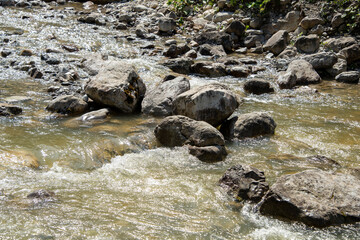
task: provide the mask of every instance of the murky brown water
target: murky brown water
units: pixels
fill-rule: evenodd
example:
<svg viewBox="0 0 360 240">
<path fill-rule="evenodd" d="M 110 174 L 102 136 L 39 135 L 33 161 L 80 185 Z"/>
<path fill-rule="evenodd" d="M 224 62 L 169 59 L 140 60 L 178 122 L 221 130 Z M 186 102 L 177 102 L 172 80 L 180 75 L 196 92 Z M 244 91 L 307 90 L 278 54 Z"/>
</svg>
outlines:
<svg viewBox="0 0 360 240">
<path fill-rule="evenodd" d="M 153 128 L 159 120 L 140 115 L 132 116 L 113 116 L 105 121 L 79 125 L 73 118 L 56 118 L 45 111 L 45 107 L 51 99 L 45 91 L 51 82 L 30 79 L 24 73 L 0 66 L 0 101 L 15 96 L 24 96 L 16 104 L 24 108 L 24 113 L 14 118 L 0 118 L 0 190 L 0 239 L 353 239 L 360 238 L 359 225 L 350 225 L 319 230 L 309 228 L 297 223 L 291 224 L 253 213 L 248 205 L 241 209 L 233 205 L 221 194 L 216 184 L 226 169 L 235 164 L 249 164 L 263 170 L 271 183 L 280 175 L 316 167 L 299 158 L 311 155 L 320 154 L 335 159 L 343 166 L 339 171 L 347 172 L 351 168 L 359 168 L 360 154 L 360 85 L 347 85 L 328 80 L 316 86 L 320 93 L 301 93 L 293 91 L 279 91 L 276 95 L 246 96 L 236 113 L 245 113 L 255 111 L 267 111 L 273 116 L 278 125 L 275 136 L 231 143 L 227 146 L 230 153 L 225 162 L 214 164 L 203 163 L 189 155 L 184 148 L 157 148 L 153 134 Z M 47 48 L 58 48 L 63 43 L 74 43 L 82 49 L 79 53 L 67 55 L 77 59 L 95 50 L 127 59 L 136 66 L 141 76 L 150 88 L 167 74 L 167 70 L 159 65 L 154 57 L 139 57 L 139 43 L 130 43 L 124 40 L 117 40 L 111 36 L 122 32 L 112 32 L 104 27 L 94 30 L 93 26 L 77 23 L 74 18 L 63 13 L 64 19 L 42 17 L 39 10 L 0 9 L 0 36 L 22 29 L 24 34 L 10 37 L 17 39 L 17 49 L 29 48 L 36 52 L 42 52 Z M 26 195 L 39 188 L 53 190 L 58 197 L 58 201 L 39 205 L 28 204 Z M 192 86 L 208 83 L 214 81 L 225 83 L 242 96 L 242 79 L 228 78 L 210 79 L 191 76 Z M 36 170 L 12 162 L 17 162 L 25 155 L 38 160 L 40 167 Z M 259 77 L 271 78 L 274 71 L 270 69 Z M 48 40 L 48 36 L 54 34 L 58 37 L 54 40 Z M 31 19 L 19 19 L 24 15 L 28 15 Z M 48 13 L 57 16 L 59 12 Z"/>
</svg>

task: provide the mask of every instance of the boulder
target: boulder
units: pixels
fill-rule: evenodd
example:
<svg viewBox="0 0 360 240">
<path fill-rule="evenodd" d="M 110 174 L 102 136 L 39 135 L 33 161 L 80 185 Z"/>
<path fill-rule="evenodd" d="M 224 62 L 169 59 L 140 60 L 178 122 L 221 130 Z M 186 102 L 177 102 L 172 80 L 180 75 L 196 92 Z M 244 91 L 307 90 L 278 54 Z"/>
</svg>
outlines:
<svg viewBox="0 0 360 240">
<path fill-rule="evenodd" d="M 229 52 L 233 51 L 234 45 L 230 34 L 223 32 L 215 31 L 211 31 L 209 32 L 203 32 L 197 36 L 194 40 L 200 45 L 205 44 L 221 45 L 224 47 L 225 51 Z"/>
<path fill-rule="evenodd" d="M 347 72 L 343 72 L 336 76 L 335 79 L 336 81 L 340 82 L 356 84 L 359 82 L 359 78 L 360 74 L 358 71 L 349 71 Z"/>
<path fill-rule="evenodd" d="M 291 11 L 287 13 L 284 19 L 280 19 L 276 24 L 276 28 L 280 30 L 285 30 L 289 32 L 292 32 L 296 30 L 299 24 L 303 17 L 301 12 L 299 11 Z"/>
<path fill-rule="evenodd" d="M 22 108 L 11 104 L 5 103 L 0 103 L 0 116 L 10 116 L 17 115 L 22 113 Z"/>
<path fill-rule="evenodd" d="M 338 14 L 335 14 L 331 21 L 331 25 L 333 29 L 334 29 L 338 27 L 344 23 L 345 23 L 345 18 L 343 18 L 341 13 L 336 13 Z"/>
<path fill-rule="evenodd" d="M 241 21 L 237 20 L 234 21 L 233 21 L 225 28 L 225 32 L 231 34 L 233 33 L 239 37 L 242 37 L 245 31 L 246 27 Z"/>
<path fill-rule="evenodd" d="M 188 145 L 190 154 L 196 156 L 199 160 L 207 162 L 214 162 L 223 160 L 228 155 L 224 146 L 225 142 L 223 137 L 218 130 L 209 124 L 203 121 L 197 121 L 184 116 L 171 116 L 165 118 L 155 129 L 155 135 L 157 139 L 162 145 L 170 147 Z"/>
<path fill-rule="evenodd" d="M 96 76 L 91 78 L 85 85 L 85 93 L 98 104 L 113 107 L 125 113 L 131 113 L 137 111 L 139 108 L 146 91 L 145 85 L 131 65 L 120 61 L 108 61 L 108 64 L 102 68 Z"/>
<path fill-rule="evenodd" d="M 204 44 L 199 47 L 199 53 L 202 55 L 209 56 L 213 56 L 217 58 L 226 56 L 226 53 L 222 45 L 216 45 Z"/>
<path fill-rule="evenodd" d="M 233 117 L 224 122 L 221 126 L 220 131 L 224 136 L 228 140 L 237 139 L 250 138 L 259 136 L 263 135 L 274 134 L 276 126 L 276 124 L 272 117 L 268 114 L 263 112 L 255 112 L 249 113 Z"/>
<path fill-rule="evenodd" d="M 324 46 L 328 49 L 333 51 L 338 52 L 344 48 L 348 47 L 357 43 L 355 38 L 353 37 L 341 37 L 339 38 L 331 38 L 325 41 L 324 42 Z"/>
<path fill-rule="evenodd" d="M 213 17 L 212 21 L 216 23 L 224 21 L 228 19 L 232 18 L 233 14 L 234 13 L 228 12 L 219 12 L 217 13 L 213 16 Z"/>
<path fill-rule="evenodd" d="M 202 75 L 209 77 L 217 77 L 226 76 L 227 74 L 226 69 L 224 65 L 220 63 L 213 63 L 206 61 L 200 61 L 202 62 L 197 62 L 191 66 L 191 71 L 194 73 Z"/>
<path fill-rule="evenodd" d="M 84 112 L 88 109 L 88 105 L 85 101 L 78 97 L 71 95 L 63 95 L 65 96 L 60 96 L 51 101 L 46 108 L 47 111 L 54 112 L 64 114 L 80 114 Z"/>
<path fill-rule="evenodd" d="M 165 32 L 165 33 L 174 31 L 176 28 L 176 23 L 174 19 L 166 17 L 164 17 L 159 19 L 159 23 L 158 24 L 160 33 L 161 32 Z"/>
<path fill-rule="evenodd" d="M 300 25 L 303 29 L 307 30 L 310 29 L 319 24 L 324 24 L 324 20 L 323 20 L 320 18 L 305 17 L 305 19 L 304 17 L 300 23 Z"/>
<path fill-rule="evenodd" d="M 310 63 L 304 60 L 295 60 L 290 63 L 288 67 L 287 72 L 291 72 L 296 75 L 296 84 L 298 85 L 302 85 L 315 84 L 321 82 L 321 78 Z"/>
<path fill-rule="evenodd" d="M 354 44 L 341 50 L 339 53 L 342 57 L 343 55 L 347 61 L 348 64 L 356 61 L 360 60 L 360 45 L 358 44 Z"/>
<path fill-rule="evenodd" d="M 231 92 L 228 88 L 220 84 L 212 84 L 208 85 L 197 87 L 190 90 L 179 95 L 173 102 L 173 110 L 174 114 L 183 115 L 199 121 L 205 121 L 209 123 L 214 126 L 218 126 L 232 114 L 239 105 L 239 102 L 235 94 Z"/>
<path fill-rule="evenodd" d="M 259 202 L 269 189 L 269 185 L 265 180 L 264 172 L 250 166 L 240 165 L 235 165 L 228 169 L 219 181 L 219 186 L 226 191 L 227 194 L 231 196 L 236 200 L 241 201 L 248 200 L 252 202 Z"/>
<path fill-rule="evenodd" d="M 253 80 L 248 80 L 244 85 L 244 90 L 249 93 L 257 94 L 270 93 L 274 92 L 274 89 L 273 89 L 268 81 L 257 79 L 251 79 Z"/>
<path fill-rule="evenodd" d="M 276 55 L 280 54 L 286 47 L 289 41 L 289 36 L 288 32 L 284 30 L 281 30 L 277 32 L 264 44 L 263 48 L 265 51 L 269 51 Z"/>
<path fill-rule="evenodd" d="M 239 78 L 246 78 L 251 72 L 251 70 L 246 66 L 235 66 L 231 67 L 228 67 L 227 69 L 227 73 L 232 76 Z"/>
<path fill-rule="evenodd" d="M 192 59 L 188 58 L 174 58 L 176 59 L 172 59 L 166 60 L 163 64 L 163 65 L 169 68 L 173 71 L 182 74 L 189 74 L 191 70 L 191 65 L 195 63 L 194 62 Z"/>
<path fill-rule="evenodd" d="M 153 89 L 147 92 L 142 103 L 142 112 L 146 114 L 157 116 L 168 116 L 172 114 L 173 101 L 176 97 L 182 93 L 187 91 L 190 89 L 190 85 L 189 80 L 183 77 L 177 77 L 177 78 L 167 81 L 161 83 Z"/>
<path fill-rule="evenodd" d="M 312 34 L 308 36 L 303 36 L 297 39 L 295 43 L 295 45 L 298 51 L 302 53 L 312 53 L 316 52 L 319 48 L 320 44 L 320 39 L 317 35 L 313 34 Z"/>
<path fill-rule="evenodd" d="M 310 226 L 323 227 L 345 223 L 352 223 L 360 221 L 360 179 L 350 175 L 330 173 L 318 169 L 314 170 L 309 170 L 294 174 L 289 175 L 285 175 L 277 179 L 275 183 L 260 203 L 259 206 L 260 213 L 277 217 L 285 218 L 291 220 L 300 221 Z"/>
<path fill-rule="evenodd" d="M 321 69 L 327 69 L 332 67 L 337 61 L 337 55 L 332 52 L 319 52 L 321 53 L 317 53 L 305 56 L 303 59 L 310 63 L 316 70 Z"/>
<path fill-rule="evenodd" d="M 330 68 L 326 69 L 326 72 L 332 76 L 332 77 L 336 77 L 339 74 L 343 72 L 347 71 L 347 61 L 345 59 L 339 58 L 338 58 L 336 63 Z"/>
<path fill-rule="evenodd" d="M 188 45 L 184 44 L 177 45 L 173 44 L 174 45 L 170 45 L 170 47 L 164 52 L 164 56 L 168 57 L 175 58 L 186 53 L 186 52 L 190 51 L 190 47 Z"/>
<path fill-rule="evenodd" d="M 291 89 L 296 86 L 296 82 L 297 78 L 294 72 L 280 72 L 279 76 L 277 80 L 278 86 L 279 84 L 280 89 Z"/>
</svg>

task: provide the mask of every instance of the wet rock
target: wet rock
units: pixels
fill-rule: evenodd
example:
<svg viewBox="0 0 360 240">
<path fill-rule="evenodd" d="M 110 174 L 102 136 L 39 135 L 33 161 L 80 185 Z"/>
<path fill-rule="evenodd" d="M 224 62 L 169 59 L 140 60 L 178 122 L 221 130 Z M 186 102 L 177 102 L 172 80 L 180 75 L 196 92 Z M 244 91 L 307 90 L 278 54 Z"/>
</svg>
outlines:
<svg viewBox="0 0 360 240">
<path fill-rule="evenodd" d="M 46 108 L 47 111 L 54 112 L 64 114 L 80 114 L 84 112 L 88 109 L 88 104 L 80 98 L 70 95 L 66 95 L 64 96 L 60 96 L 55 99 L 49 103 L 49 104 Z"/>
<path fill-rule="evenodd" d="M 219 125 L 232 114 L 239 105 L 239 102 L 235 94 L 231 92 L 228 88 L 220 84 L 211 84 L 208 85 L 197 87 L 190 90 L 179 95 L 173 102 L 173 110 L 174 114 L 183 115 L 199 121 L 205 121 L 209 123 L 214 126 L 218 126 Z"/>
<path fill-rule="evenodd" d="M 77 118 L 76 120 L 84 122 L 88 122 L 90 121 L 97 120 L 106 119 L 107 117 L 110 113 L 109 109 L 106 108 L 98 110 L 89 112 Z"/>
<path fill-rule="evenodd" d="M 96 103 L 115 108 L 125 113 L 131 113 L 139 110 L 141 103 L 146 91 L 146 87 L 132 66 L 126 63 L 119 61 L 108 61 L 107 65 L 102 68 L 96 76 L 91 78 L 85 85 L 85 93 L 96 102 Z"/>
<path fill-rule="evenodd" d="M 212 20 L 213 22 L 218 23 L 216 22 L 221 22 L 228 19 L 232 18 L 233 14 L 234 13 L 226 12 L 219 12 L 215 14 Z"/>
<path fill-rule="evenodd" d="M 22 108 L 11 104 L 5 103 L 0 103 L 0 116 L 9 116 L 18 115 L 22 113 Z"/>
<path fill-rule="evenodd" d="M 341 73 L 335 77 L 335 80 L 339 82 L 349 83 L 353 84 L 357 84 L 359 82 L 359 78 L 360 74 L 358 71 L 347 71 L 349 72 L 345 72 Z"/>
<path fill-rule="evenodd" d="M 360 180 L 353 176 L 342 174 L 334 174 L 316 169 L 318 170 L 310 170 L 290 175 L 286 175 L 279 178 L 271 188 L 259 205 L 260 213 L 277 217 L 282 217 L 291 220 L 300 221 L 308 225 L 318 227 L 324 227 L 346 223 L 352 223 L 360 221 L 360 207 L 358 203 L 360 202 Z M 351 187 L 348 186 L 351 182 Z"/>
<path fill-rule="evenodd" d="M 223 146 L 209 146 L 201 147 L 193 146 L 189 146 L 189 153 L 194 156 L 198 158 L 200 160 L 204 162 L 212 163 L 222 161 L 226 159 L 227 153 L 226 148 Z"/>
<path fill-rule="evenodd" d="M 43 189 L 39 189 L 41 190 L 37 190 L 27 195 L 28 200 L 29 199 L 33 199 L 46 200 L 53 199 L 55 197 L 55 193 L 52 191 L 47 190 Z"/>
<path fill-rule="evenodd" d="M 65 50 L 69 52 L 75 52 L 79 51 L 79 48 L 77 46 L 71 45 L 61 45 L 61 47 Z"/>
<path fill-rule="evenodd" d="M 236 139 L 251 138 L 263 135 L 267 135 L 275 133 L 276 124 L 272 117 L 266 113 L 262 112 L 254 112 L 232 117 L 232 118 L 226 121 L 221 125 L 220 132 L 224 135 L 225 139 L 229 140 Z"/>
<path fill-rule="evenodd" d="M 186 52 L 184 56 L 186 58 L 191 58 L 196 59 L 197 57 L 197 52 L 194 50 L 189 50 L 191 51 Z"/>
<path fill-rule="evenodd" d="M 204 44 L 221 45 L 224 47 L 225 51 L 229 52 L 233 51 L 234 45 L 230 35 L 224 32 L 215 31 L 212 31 L 208 32 L 203 32 L 196 37 L 195 38 L 194 40 L 200 45 Z"/>
<path fill-rule="evenodd" d="M 169 68 L 173 71 L 182 74 L 189 74 L 191 70 L 191 67 L 194 62 L 192 59 L 188 58 L 177 58 L 175 59 L 171 59 L 164 62 L 163 65 Z"/>
<path fill-rule="evenodd" d="M 190 50 L 190 47 L 186 44 L 181 44 L 179 45 L 172 45 L 164 52 L 164 56 L 168 57 L 175 58 L 179 56 L 184 54 Z"/>
<path fill-rule="evenodd" d="M 173 31 L 177 28 L 175 20 L 171 18 L 164 17 L 159 19 L 159 24 L 158 24 L 160 33 L 161 32 L 168 33 Z"/>
<path fill-rule="evenodd" d="M 15 6 L 15 3 L 17 3 L 13 0 L 0 0 L 0 6 L 4 7 Z"/>
<path fill-rule="evenodd" d="M 33 54 L 33 52 L 32 51 L 28 49 L 23 49 L 25 50 L 21 50 L 20 55 L 21 56 L 32 56 Z"/>
<path fill-rule="evenodd" d="M 298 85 L 302 85 L 315 84 L 321 82 L 321 78 L 310 63 L 304 60 L 295 60 L 290 63 L 288 67 L 287 72 L 291 72 L 295 74 L 296 76 L 296 84 Z"/>
<path fill-rule="evenodd" d="M 46 63 L 50 65 L 57 65 L 61 63 L 62 62 L 58 59 L 54 58 L 50 58 L 46 60 Z"/>
<path fill-rule="evenodd" d="M 296 86 L 297 77 L 296 77 L 295 73 L 291 72 L 281 72 L 278 77 L 277 82 L 281 90 L 282 89 L 291 89 Z"/>
<path fill-rule="evenodd" d="M 124 23 L 118 23 L 117 26 L 116 24 L 114 28 L 117 30 L 127 30 L 128 28 L 126 24 Z"/>
<path fill-rule="evenodd" d="M 190 81 L 183 77 L 178 77 L 161 83 L 153 89 L 147 92 L 142 103 L 142 112 L 146 114 L 157 116 L 168 116 L 172 114 L 173 100 L 179 95 L 184 92 L 188 91 L 190 88 Z"/>
<path fill-rule="evenodd" d="M 217 58 L 226 56 L 226 53 L 222 45 L 216 45 L 204 44 L 199 47 L 199 53 L 202 55 L 208 56 L 212 56 Z"/>
<path fill-rule="evenodd" d="M 331 38 L 325 41 L 324 42 L 324 46 L 330 50 L 337 52 L 338 52 L 344 48 L 351 46 L 357 43 L 355 38 L 353 37 L 341 37 L 339 38 Z"/>
<path fill-rule="evenodd" d="M 263 43 L 265 39 L 263 35 L 248 35 L 250 36 L 246 36 L 244 40 L 244 44 L 247 48 L 251 48 L 255 47 L 259 44 L 262 44 Z"/>
<path fill-rule="evenodd" d="M 342 166 L 339 163 L 332 159 L 325 156 L 319 155 L 316 155 L 312 156 L 306 157 L 306 160 L 316 165 L 323 166 L 328 166 L 338 168 Z"/>
<path fill-rule="evenodd" d="M 3 50 L 0 52 L 1 56 L 1 57 L 5 58 L 9 56 L 9 54 L 10 56 L 12 52 L 9 50 L 5 50 L 7 49 Z"/>
<path fill-rule="evenodd" d="M 102 18 L 101 14 L 96 13 L 92 13 L 87 16 L 83 17 L 81 17 L 77 20 L 82 23 L 92 24 L 102 26 L 106 25 L 105 21 Z"/>
<path fill-rule="evenodd" d="M 231 34 L 233 33 L 239 37 L 242 37 L 245 31 L 246 27 L 241 21 L 235 20 L 236 21 L 232 21 L 225 29 L 225 32 Z"/>
<path fill-rule="evenodd" d="M 338 57 L 337 61 L 331 68 L 327 69 L 326 70 L 327 73 L 333 77 L 335 77 L 339 74 L 343 72 L 347 71 L 347 61 L 345 59 L 339 58 Z"/>
<path fill-rule="evenodd" d="M 320 40 L 318 36 L 313 34 L 308 36 L 303 36 L 297 39 L 295 43 L 295 45 L 298 51 L 302 53 L 312 53 L 316 52 L 319 48 L 320 44 Z"/>
<path fill-rule="evenodd" d="M 214 63 L 202 61 L 203 62 L 197 62 L 191 66 L 191 70 L 193 74 L 194 73 L 202 75 L 209 77 L 217 77 L 226 76 L 227 74 L 226 70 L 224 65 L 220 63 Z"/>
<path fill-rule="evenodd" d="M 359 44 L 355 44 L 341 50 L 339 53 L 342 57 L 343 55 L 347 61 L 348 64 L 354 62 L 358 60 L 360 60 L 360 46 Z"/>
<path fill-rule="evenodd" d="M 273 89 L 268 81 L 257 79 L 253 79 L 246 82 L 245 82 L 244 86 L 244 90 L 249 93 L 257 94 L 270 93 L 274 92 L 274 89 Z"/>
<path fill-rule="evenodd" d="M 229 75 L 240 78 L 246 78 L 251 72 L 251 70 L 246 66 L 233 66 L 235 67 L 231 67 L 227 68 L 227 71 Z"/>
<path fill-rule="evenodd" d="M 306 17 L 300 22 L 300 26 L 304 29 L 306 30 L 310 29 L 319 24 L 324 24 L 324 20 L 320 19 L 322 18 L 316 18 Z"/>
<path fill-rule="evenodd" d="M 337 61 L 337 57 L 334 53 L 330 52 L 319 52 L 321 53 L 317 53 L 305 56 L 303 59 L 310 63 L 316 70 L 320 69 L 324 69 L 331 68 Z"/>
<path fill-rule="evenodd" d="M 184 116 L 171 116 L 165 118 L 155 129 L 155 135 L 157 139 L 162 145 L 170 147 L 189 145 L 194 147 L 189 147 L 190 154 L 193 154 L 203 161 L 210 162 L 222 160 L 224 156 L 224 143 L 225 145 L 224 139 L 220 132 L 215 128 L 209 124 L 203 121 L 197 121 Z"/>
<path fill-rule="evenodd" d="M 240 165 L 235 165 L 228 169 L 219 181 L 219 186 L 225 190 L 228 195 L 232 196 L 235 200 L 241 201 L 248 200 L 252 202 L 259 202 L 269 189 L 268 183 L 266 181 L 265 177 L 264 172 L 250 166 Z"/>
<path fill-rule="evenodd" d="M 35 169 L 39 168 L 39 163 L 38 159 L 32 152 L 25 150 L 11 150 L 13 151 L 4 152 L 0 152 L 0 165 L 9 167 L 22 168 L 24 167 L 29 168 Z"/>
<path fill-rule="evenodd" d="M 345 19 L 343 18 L 341 13 L 336 13 L 338 14 L 335 14 L 331 21 L 331 24 L 332 28 L 336 28 L 343 24 L 345 21 Z"/>
<path fill-rule="evenodd" d="M 289 36 L 288 32 L 284 30 L 281 30 L 277 32 L 264 44 L 263 48 L 265 51 L 269 51 L 276 55 L 280 54 L 286 47 L 289 41 Z"/>
<path fill-rule="evenodd" d="M 43 77 L 43 73 L 37 68 L 31 68 L 28 73 L 29 73 L 29 74 L 32 78 L 36 78 L 39 79 Z"/>
</svg>

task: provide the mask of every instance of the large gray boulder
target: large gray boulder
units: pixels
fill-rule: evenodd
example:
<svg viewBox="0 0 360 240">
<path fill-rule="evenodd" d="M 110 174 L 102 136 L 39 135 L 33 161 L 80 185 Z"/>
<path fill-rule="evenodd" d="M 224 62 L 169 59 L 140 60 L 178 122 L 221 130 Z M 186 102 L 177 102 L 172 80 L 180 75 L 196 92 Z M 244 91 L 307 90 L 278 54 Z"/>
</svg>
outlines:
<svg viewBox="0 0 360 240">
<path fill-rule="evenodd" d="M 232 117 L 232 118 L 224 122 L 221 126 L 220 131 L 227 140 L 248 138 L 255 137 L 263 135 L 274 134 L 276 126 L 276 124 L 272 117 L 268 114 L 263 112 L 254 112 Z"/>
<path fill-rule="evenodd" d="M 159 23 L 158 24 L 160 33 L 161 32 L 171 32 L 175 30 L 176 28 L 176 23 L 174 19 L 166 17 L 164 17 L 159 19 Z"/>
<path fill-rule="evenodd" d="M 295 73 L 291 72 L 280 72 L 278 78 L 276 82 L 277 82 L 281 90 L 282 89 L 291 89 L 296 86 L 296 81 L 297 79 Z"/>
<path fill-rule="evenodd" d="M 126 63 L 118 61 L 109 61 L 107 65 L 102 68 L 95 77 L 91 78 L 85 85 L 85 93 L 97 103 L 107 106 L 115 108 L 125 113 L 131 113 L 137 111 L 139 108 L 146 91 L 145 85 L 132 66 Z"/>
<path fill-rule="evenodd" d="M 321 82 L 321 78 L 310 63 L 304 60 L 295 60 L 290 63 L 288 67 L 287 72 L 291 72 L 295 74 L 296 76 L 296 84 L 298 85 L 302 85 L 315 84 Z"/>
<path fill-rule="evenodd" d="M 249 93 L 258 94 L 270 93 L 274 92 L 274 89 L 273 89 L 268 81 L 260 79 L 253 79 L 246 81 L 244 85 L 244 90 Z"/>
<path fill-rule="evenodd" d="M 314 17 L 316 18 L 310 17 L 305 17 L 305 19 L 304 17 L 300 23 L 300 25 L 303 29 L 307 30 L 310 29 L 319 24 L 324 24 L 324 20 L 323 20 L 320 18 Z"/>
<path fill-rule="evenodd" d="M 276 55 L 280 54 L 286 47 L 289 41 L 289 36 L 288 32 L 284 30 L 279 30 L 281 31 L 276 32 L 265 44 L 263 47 L 265 51 L 269 51 Z"/>
<path fill-rule="evenodd" d="M 324 46 L 330 50 L 337 52 L 338 52 L 344 48 L 348 47 L 357 43 L 355 38 L 353 37 L 341 37 L 339 38 L 331 38 L 327 40 L 324 42 Z"/>
<path fill-rule="evenodd" d="M 176 98 L 173 102 L 173 110 L 174 114 L 183 115 L 199 121 L 205 121 L 209 123 L 214 126 L 218 126 L 232 114 L 239 105 L 239 102 L 235 94 L 231 92 L 228 88 L 220 84 L 212 84 L 208 85 L 197 87 L 183 93 Z"/>
<path fill-rule="evenodd" d="M 176 59 L 172 59 L 166 60 L 163 64 L 163 65 L 169 68 L 173 71 L 177 73 L 184 74 L 189 74 L 191 71 L 191 67 L 194 62 L 191 58 L 174 58 Z"/>
<path fill-rule="evenodd" d="M 71 95 L 63 95 L 65 96 L 60 96 L 51 101 L 46 108 L 47 111 L 54 112 L 64 114 L 80 114 L 84 112 L 88 109 L 88 105 L 85 101 L 78 97 Z"/>
<path fill-rule="evenodd" d="M 194 41 L 198 43 L 199 45 L 206 44 L 221 45 L 224 47 L 225 51 L 229 52 L 233 51 L 234 45 L 230 34 L 223 32 L 215 31 L 211 31 L 209 32 L 203 32 L 196 37 L 195 37 Z"/>
<path fill-rule="evenodd" d="M 160 124 L 156 126 L 154 132 L 157 139 L 162 145 L 170 147 L 189 145 L 189 150 L 191 154 L 199 158 L 200 160 L 208 162 L 214 162 L 223 160 L 227 154 L 224 146 L 225 142 L 221 133 L 215 128 L 209 124 L 203 121 L 197 121 L 184 116 L 171 116 L 165 118 Z"/>
<path fill-rule="evenodd" d="M 308 36 L 303 36 L 297 39 L 295 43 L 295 45 L 298 51 L 302 53 L 312 53 L 316 52 L 319 48 L 320 44 L 320 39 L 317 35 L 313 34 L 312 34 Z"/>
<path fill-rule="evenodd" d="M 252 202 L 259 202 L 262 198 L 267 192 L 269 188 L 269 186 L 265 178 L 264 172 L 250 166 L 240 165 L 236 165 L 228 169 L 219 181 L 219 186 L 226 191 L 226 193 L 234 198 L 235 200 L 240 201 L 248 200 Z"/>
<path fill-rule="evenodd" d="M 173 100 L 179 95 L 184 92 L 190 90 L 190 85 L 189 80 L 183 77 L 177 77 L 177 78 L 167 81 L 161 83 L 153 89 L 147 92 L 142 103 L 142 112 L 146 114 L 157 116 L 167 116 L 171 115 L 173 110 L 172 107 Z"/>
<path fill-rule="evenodd" d="M 346 59 L 348 64 L 356 61 L 360 60 L 360 45 L 358 44 L 354 44 L 341 50 L 339 53 L 342 56 Z"/>
<path fill-rule="evenodd" d="M 225 32 L 230 34 L 233 33 L 239 37 L 243 37 L 241 36 L 244 34 L 246 27 L 241 21 L 237 20 L 236 20 L 232 22 L 225 28 Z"/>
<path fill-rule="evenodd" d="M 315 69 L 328 69 L 332 67 L 337 61 L 337 55 L 332 52 L 319 52 L 321 53 L 317 53 L 305 56 L 303 59 L 310 63 L 314 68 Z"/>
<path fill-rule="evenodd" d="M 270 189 L 259 205 L 259 209 L 262 214 L 285 218 L 292 220 L 300 221 L 308 225 L 318 227 L 326 227 L 332 225 L 336 225 L 344 223 L 352 223 L 360 221 L 360 179 L 350 175 L 340 174 L 334 174 L 317 169 L 315 170 L 310 170 L 290 175 L 281 176 Z"/>
<path fill-rule="evenodd" d="M 358 71 L 350 71 L 346 72 L 343 72 L 336 76 L 335 79 L 336 81 L 341 82 L 347 83 L 356 84 L 359 82 L 359 78 L 360 74 Z"/>
</svg>

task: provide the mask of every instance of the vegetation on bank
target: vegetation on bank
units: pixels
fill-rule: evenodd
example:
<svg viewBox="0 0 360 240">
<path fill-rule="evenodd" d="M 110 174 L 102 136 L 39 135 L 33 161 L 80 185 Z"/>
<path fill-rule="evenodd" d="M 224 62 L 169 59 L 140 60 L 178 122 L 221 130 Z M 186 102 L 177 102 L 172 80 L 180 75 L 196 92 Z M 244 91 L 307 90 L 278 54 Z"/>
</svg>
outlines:
<svg viewBox="0 0 360 240">
<path fill-rule="evenodd" d="M 312 0 L 303 0 L 304 3 L 323 3 L 322 7 L 319 7 L 321 16 L 330 23 L 331 17 L 335 12 L 340 12 L 346 24 L 346 29 L 342 29 L 345 32 L 360 34 L 360 0 L 326 0 L 322 1 Z M 280 0 L 229 0 L 225 8 L 226 9 L 235 11 L 239 9 L 243 10 L 253 15 L 262 16 L 274 9 L 278 9 L 278 7 Z M 174 11 L 181 16 L 187 16 L 193 13 L 202 11 L 204 6 L 209 5 L 218 8 L 220 0 L 168 0 L 168 5 L 171 5 Z"/>
</svg>

